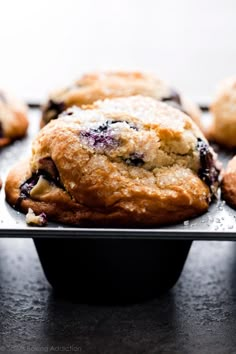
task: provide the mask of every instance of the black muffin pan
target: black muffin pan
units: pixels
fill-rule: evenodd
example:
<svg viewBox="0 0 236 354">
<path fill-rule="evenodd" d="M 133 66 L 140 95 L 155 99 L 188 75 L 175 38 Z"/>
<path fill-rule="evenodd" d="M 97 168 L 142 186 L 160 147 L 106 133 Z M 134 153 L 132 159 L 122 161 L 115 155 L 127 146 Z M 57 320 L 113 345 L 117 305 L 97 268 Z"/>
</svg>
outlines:
<svg viewBox="0 0 236 354">
<path fill-rule="evenodd" d="M 193 240 L 236 240 L 236 212 L 219 199 L 212 203 L 207 213 L 195 219 L 187 220 L 180 224 L 153 229 L 112 229 L 71 227 L 60 224 L 50 223 L 44 228 L 26 226 L 24 215 L 14 210 L 5 203 L 4 187 L 0 193 L 0 237 L 26 237 L 33 238 L 45 275 L 49 282 L 57 293 L 85 302 L 102 302 L 106 303 L 115 302 L 134 302 L 153 297 L 171 288 L 179 278 Z M 32 139 L 39 129 L 39 123 L 40 111 L 34 107 L 30 111 L 30 130 L 27 137 L 2 150 L 0 154 L 0 173 L 4 180 L 8 171 L 16 161 L 30 155 L 30 150 Z M 218 151 L 221 161 L 225 163 L 232 157 L 232 153 Z"/>
</svg>

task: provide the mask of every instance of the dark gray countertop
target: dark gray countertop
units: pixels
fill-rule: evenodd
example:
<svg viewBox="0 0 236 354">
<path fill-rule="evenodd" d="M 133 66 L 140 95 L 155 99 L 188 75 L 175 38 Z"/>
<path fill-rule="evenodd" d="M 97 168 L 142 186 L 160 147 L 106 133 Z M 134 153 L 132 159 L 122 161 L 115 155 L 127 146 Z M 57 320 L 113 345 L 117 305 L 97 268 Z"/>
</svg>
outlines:
<svg viewBox="0 0 236 354">
<path fill-rule="evenodd" d="M 32 241 L 28 239 L 0 239 L 0 352 L 17 352 L 21 353 L 34 352 L 42 353 L 46 352 L 105 353 L 182 353 L 236 353 L 236 245 L 232 242 L 194 242 L 181 277 L 176 286 L 167 294 L 161 296 L 157 299 L 141 304 L 126 306 L 93 306 L 77 304 L 55 297 L 45 279 Z"/>
</svg>

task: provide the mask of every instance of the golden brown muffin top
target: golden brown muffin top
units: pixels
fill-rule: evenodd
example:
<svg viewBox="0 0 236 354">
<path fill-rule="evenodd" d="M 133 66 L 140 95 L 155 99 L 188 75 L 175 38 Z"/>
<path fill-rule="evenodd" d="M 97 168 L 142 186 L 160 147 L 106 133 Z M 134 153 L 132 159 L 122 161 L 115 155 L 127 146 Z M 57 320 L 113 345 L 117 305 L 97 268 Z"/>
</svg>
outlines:
<svg viewBox="0 0 236 354">
<path fill-rule="evenodd" d="M 53 167 L 48 164 L 49 159 L 53 161 L 59 173 L 61 182 L 70 195 L 78 201 L 86 203 L 86 189 L 96 190 L 95 186 L 103 184 L 102 190 L 98 189 L 99 203 L 106 203 L 109 198 L 115 199 L 125 195 L 130 190 L 146 189 L 154 192 L 170 184 L 175 185 L 174 180 L 180 186 L 185 179 L 184 175 L 191 173 L 197 174 L 201 166 L 199 150 L 199 144 L 205 144 L 203 148 L 212 154 L 208 145 L 199 129 L 189 117 L 178 110 L 151 98 L 139 96 L 135 96 L 127 98 L 119 98 L 97 102 L 86 109 L 74 108 L 70 109 L 57 120 L 49 123 L 39 134 L 33 144 L 31 167 L 33 174 L 39 170 L 48 169 L 49 174 Z"/>
</svg>

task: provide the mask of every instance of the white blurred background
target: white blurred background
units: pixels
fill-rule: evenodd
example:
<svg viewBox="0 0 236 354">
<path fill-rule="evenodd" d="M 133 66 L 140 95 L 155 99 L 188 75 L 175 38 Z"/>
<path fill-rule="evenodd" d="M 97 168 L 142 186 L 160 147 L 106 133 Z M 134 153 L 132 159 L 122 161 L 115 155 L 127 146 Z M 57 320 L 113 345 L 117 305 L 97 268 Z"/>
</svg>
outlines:
<svg viewBox="0 0 236 354">
<path fill-rule="evenodd" d="M 235 0 L 121 0 L 42 0 L 38 1 L 26 0 L 0 0 L 0 86 L 8 88 L 22 98 L 35 101 L 44 99 L 48 91 L 71 82 L 84 72 L 92 70 L 109 69 L 138 69 L 154 72 L 171 83 L 196 101 L 209 101 L 218 82 L 223 78 L 236 73 L 236 21 L 235 17 L 236 5 Z"/>
</svg>

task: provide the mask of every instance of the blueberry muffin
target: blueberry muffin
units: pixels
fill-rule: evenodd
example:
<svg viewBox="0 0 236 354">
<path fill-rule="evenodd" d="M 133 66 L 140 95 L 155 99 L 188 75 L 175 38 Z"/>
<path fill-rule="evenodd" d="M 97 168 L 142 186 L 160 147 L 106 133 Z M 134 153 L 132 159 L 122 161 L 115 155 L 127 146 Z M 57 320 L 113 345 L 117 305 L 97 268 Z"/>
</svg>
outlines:
<svg viewBox="0 0 236 354">
<path fill-rule="evenodd" d="M 23 103 L 19 102 L 14 98 L 5 92 L 0 91 L 0 148 L 10 143 L 16 139 L 23 137 L 26 133 L 28 127 L 27 112 L 26 106 Z"/>
<path fill-rule="evenodd" d="M 110 99 L 97 102 L 83 109 L 75 107 L 69 109 L 61 115 L 59 119 L 53 120 L 41 130 L 33 143 L 31 160 L 20 163 L 9 173 L 6 184 L 6 199 L 13 207 L 26 213 L 29 207 L 37 214 L 44 213 L 48 219 L 65 223 L 91 226 L 134 227 L 150 227 L 179 222 L 206 212 L 212 197 L 217 191 L 219 170 L 216 166 L 215 155 L 200 131 L 191 118 L 175 108 L 151 98 L 140 96 Z"/>
<path fill-rule="evenodd" d="M 102 100 L 106 98 L 125 97 L 136 95 L 148 96 L 173 106 L 188 114 L 197 124 L 200 128 L 200 111 L 195 104 L 187 100 L 164 82 L 152 75 L 136 72 L 104 72 L 88 74 L 83 76 L 71 86 L 60 91 L 53 93 L 44 107 L 42 116 L 41 127 L 48 123 L 52 119 L 56 119 L 60 113 L 64 111 L 65 109 L 74 105 L 81 107 L 83 105 L 91 104 L 98 100 Z"/>
<path fill-rule="evenodd" d="M 211 106 L 211 111 L 213 118 L 212 124 L 209 129 L 208 138 L 215 141 L 220 144 L 224 145 L 225 147 L 232 148 L 236 148 L 236 138 L 235 140 L 236 132 L 236 77 L 225 80 L 220 86 L 213 102 Z"/>
<path fill-rule="evenodd" d="M 221 188 L 222 196 L 223 199 L 231 206 L 235 208 L 236 208 L 236 156 L 234 156 L 228 163 L 228 164 L 225 171 L 224 171 Z"/>
</svg>

